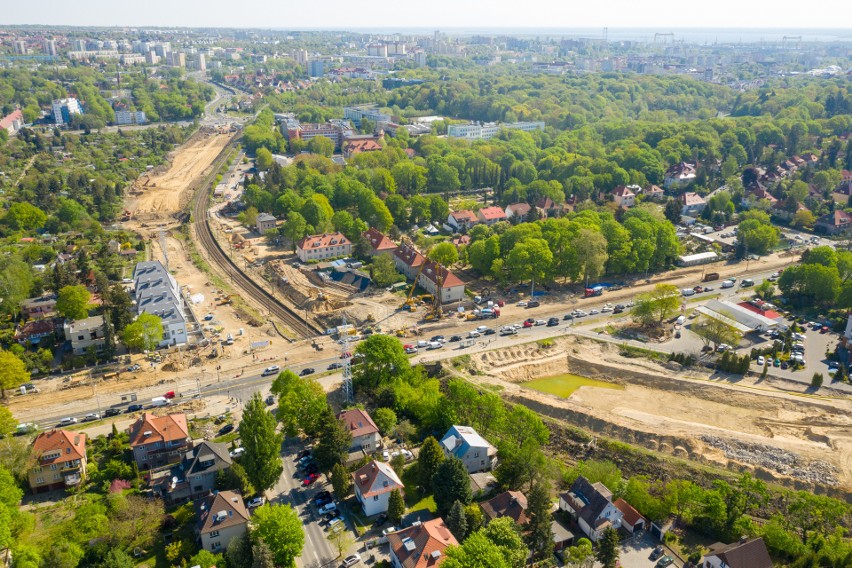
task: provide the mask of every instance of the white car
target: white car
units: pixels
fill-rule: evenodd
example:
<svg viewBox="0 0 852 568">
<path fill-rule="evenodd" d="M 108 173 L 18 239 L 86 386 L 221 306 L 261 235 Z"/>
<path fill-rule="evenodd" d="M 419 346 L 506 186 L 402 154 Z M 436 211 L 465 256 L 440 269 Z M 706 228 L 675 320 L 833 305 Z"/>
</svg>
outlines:
<svg viewBox="0 0 852 568">
<path fill-rule="evenodd" d="M 600 310 L 596 309 L 591 309 L 589 312 L 590 315 L 596 315 L 600 313 Z"/>
<path fill-rule="evenodd" d="M 418 348 L 413 346 L 412 346 L 405 348 L 405 353 L 408 354 L 415 354 L 418 352 Z"/>
<path fill-rule="evenodd" d="M 488 326 L 482 325 L 480 326 L 478 326 L 475 331 L 480 332 L 478 333 L 483 333 L 488 330 Z"/>
<path fill-rule="evenodd" d="M 765 364 L 765 360 L 764 356 L 758 356 L 757 361 L 758 366 L 759 366 L 763 367 Z"/>
<path fill-rule="evenodd" d="M 323 515 L 328 513 L 335 512 L 337 511 L 337 507 L 335 503 L 331 502 L 324 505 L 318 509 L 318 512 Z"/>
<path fill-rule="evenodd" d="M 541 319 L 537 319 L 534 323 L 535 326 L 541 326 L 546 325 L 547 322 L 545 320 Z"/>
<path fill-rule="evenodd" d="M 793 333 L 795 334 L 792 334 L 793 339 L 797 341 L 806 341 L 806 335 L 798 333 Z"/>
<path fill-rule="evenodd" d="M 279 372 L 280 371 L 280 367 L 276 365 L 273 365 L 268 367 L 262 372 L 262 376 L 267 376 L 275 374 Z"/>
<path fill-rule="evenodd" d="M 722 352 L 731 349 L 731 346 L 727 344 L 722 343 L 717 346 L 717 351 Z"/>
<path fill-rule="evenodd" d="M 429 343 L 428 341 L 424 340 L 418 340 L 417 343 L 416 347 L 421 348 L 423 348 L 428 347 Z"/>
<path fill-rule="evenodd" d="M 519 323 L 510 324 L 512 325 L 510 326 L 516 330 L 520 329 L 523 327 L 522 324 Z"/>
<path fill-rule="evenodd" d="M 61 419 L 59 423 L 60 426 L 65 426 L 75 424 L 78 422 L 77 418 L 73 417 L 67 417 L 62 419 Z"/>
<path fill-rule="evenodd" d="M 613 307 L 609 306 L 605 306 L 601 308 L 601 312 L 609 312 L 613 311 Z"/>
<path fill-rule="evenodd" d="M 396 532 L 399 530 L 394 526 L 390 526 L 382 531 L 382 535 L 386 537 L 386 536 L 391 533 Z"/>
<path fill-rule="evenodd" d="M 434 341 L 429 343 L 428 348 L 430 350 L 442 349 L 443 345 L 440 341 Z"/>
<path fill-rule="evenodd" d="M 471 338 L 476 338 L 480 337 L 480 333 L 479 332 L 475 330 L 471 330 L 468 334 L 468 337 Z"/>
<path fill-rule="evenodd" d="M 526 301 L 520 301 L 516 304 L 518 308 L 519 307 L 526 308 L 528 304 Z"/>
<path fill-rule="evenodd" d="M 383 450 L 382 455 L 383 462 L 384 461 L 389 461 L 390 457 L 389 452 L 388 450 Z"/>
<path fill-rule="evenodd" d="M 229 455 L 232 458 L 236 458 L 240 457 L 245 454 L 245 448 L 241 447 L 238 447 L 230 452 Z"/>
<path fill-rule="evenodd" d="M 343 562 L 344 568 L 348 568 L 357 564 L 361 562 L 361 558 L 359 554 L 356 553 L 345 558 Z"/>
<path fill-rule="evenodd" d="M 95 421 L 100 419 L 100 415 L 97 413 L 89 413 L 91 414 L 86 414 L 84 418 L 83 417 L 83 421 Z"/>
<path fill-rule="evenodd" d="M 409 449 L 401 449 L 401 453 L 405 458 L 407 460 L 412 460 L 414 457 L 413 453 L 408 450 Z"/>
<path fill-rule="evenodd" d="M 257 497 L 251 500 L 247 503 L 247 507 L 250 508 L 254 508 L 259 507 L 265 504 L 265 498 L 261 496 L 262 497 Z"/>
</svg>

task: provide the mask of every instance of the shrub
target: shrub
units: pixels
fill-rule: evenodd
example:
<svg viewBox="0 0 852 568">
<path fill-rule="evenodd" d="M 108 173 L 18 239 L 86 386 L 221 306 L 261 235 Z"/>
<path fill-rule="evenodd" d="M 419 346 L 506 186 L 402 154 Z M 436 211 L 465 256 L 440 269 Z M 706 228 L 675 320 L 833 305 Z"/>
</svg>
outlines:
<svg viewBox="0 0 852 568">
<path fill-rule="evenodd" d="M 820 388 L 822 386 L 824 378 L 822 374 L 817 372 L 818 373 L 814 373 L 813 378 L 812 376 L 811 386 L 816 389 Z"/>
</svg>

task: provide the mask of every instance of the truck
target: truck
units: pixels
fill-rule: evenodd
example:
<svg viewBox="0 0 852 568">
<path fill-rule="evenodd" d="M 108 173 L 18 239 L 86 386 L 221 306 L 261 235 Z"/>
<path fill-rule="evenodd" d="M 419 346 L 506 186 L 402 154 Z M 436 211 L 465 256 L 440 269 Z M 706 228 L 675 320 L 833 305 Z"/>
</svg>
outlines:
<svg viewBox="0 0 852 568">
<path fill-rule="evenodd" d="M 168 398 L 162 396 L 160 397 L 156 397 L 151 399 L 151 407 L 161 407 L 168 406 L 170 403 Z"/>
<path fill-rule="evenodd" d="M 718 272 L 713 272 L 709 273 L 706 273 L 703 279 L 703 282 L 706 282 L 718 280 L 720 276 Z"/>
<path fill-rule="evenodd" d="M 585 297 L 595 297 L 603 295 L 604 288 L 601 286 L 596 286 L 594 287 L 585 289 Z"/>
</svg>

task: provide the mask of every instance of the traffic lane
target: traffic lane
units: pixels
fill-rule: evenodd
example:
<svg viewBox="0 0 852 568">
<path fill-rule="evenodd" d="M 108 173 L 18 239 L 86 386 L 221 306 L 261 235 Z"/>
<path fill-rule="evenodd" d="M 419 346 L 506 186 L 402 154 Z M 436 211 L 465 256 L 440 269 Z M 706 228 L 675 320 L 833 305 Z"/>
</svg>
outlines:
<svg viewBox="0 0 852 568">
<path fill-rule="evenodd" d="M 285 444 L 282 450 L 283 470 L 278 482 L 272 490 L 275 500 L 281 503 L 287 503 L 296 509 L 303 523 L 305 535 L 305 543 L 301 557 L 296 561 L 303 567 L 323 566 L 334 560 L 336 555 L 322 528 L 318 523 L 313 508 L 310 503 L 310 498 L 326 485 L 323 476 L 307 489 L 300 484 L 302 480 L 298 477 L 295 458 L 301 446 L 297 444 Z"/>
</svg>

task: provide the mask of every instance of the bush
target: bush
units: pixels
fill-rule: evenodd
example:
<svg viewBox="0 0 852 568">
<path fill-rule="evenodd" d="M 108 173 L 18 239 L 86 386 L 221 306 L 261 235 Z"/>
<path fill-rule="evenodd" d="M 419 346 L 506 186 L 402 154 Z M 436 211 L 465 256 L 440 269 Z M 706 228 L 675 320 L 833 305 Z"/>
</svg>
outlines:
<svg viewBox="0 0 852 568">
<path fill-rule="evenodd" d="M 822 386 L 824 378 L 822 373 L 814 373 L 813 378 L 812 376 L 811 386 L 816 389 L 820 388 Z"/>
</svg>

